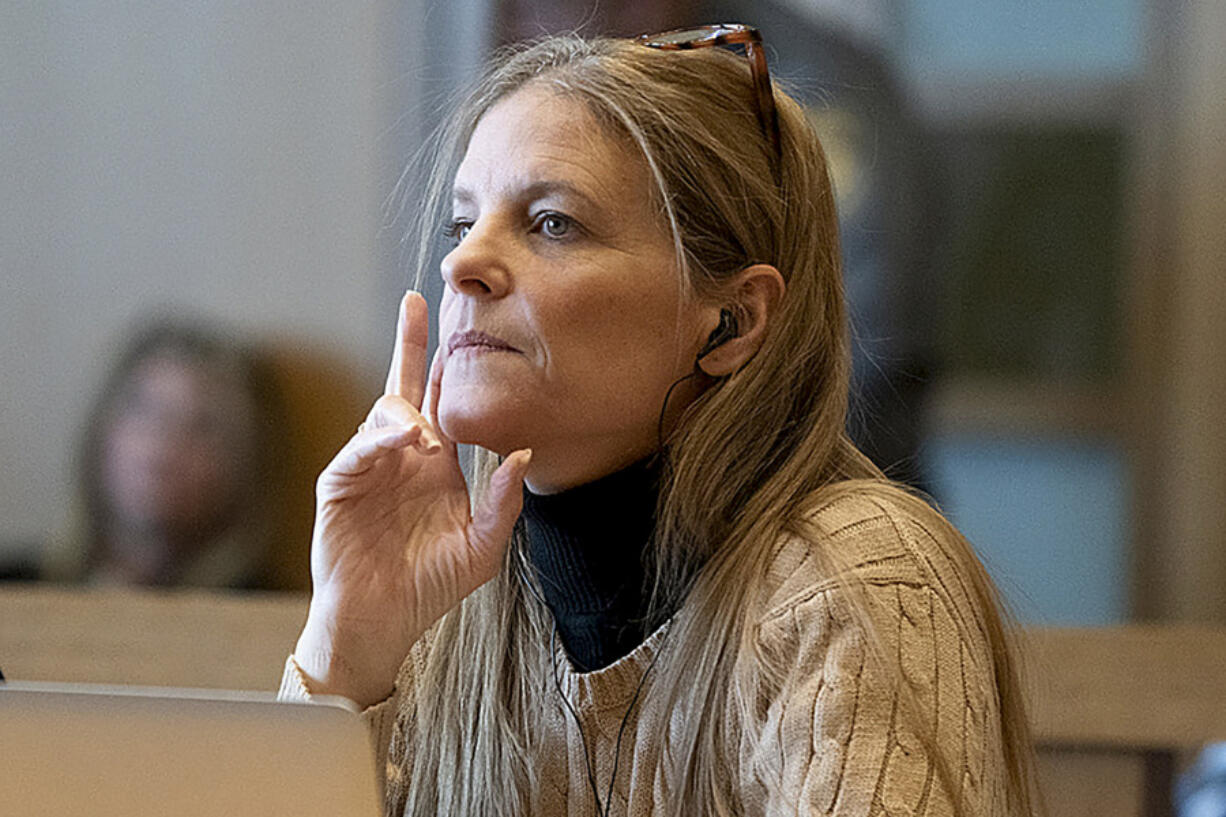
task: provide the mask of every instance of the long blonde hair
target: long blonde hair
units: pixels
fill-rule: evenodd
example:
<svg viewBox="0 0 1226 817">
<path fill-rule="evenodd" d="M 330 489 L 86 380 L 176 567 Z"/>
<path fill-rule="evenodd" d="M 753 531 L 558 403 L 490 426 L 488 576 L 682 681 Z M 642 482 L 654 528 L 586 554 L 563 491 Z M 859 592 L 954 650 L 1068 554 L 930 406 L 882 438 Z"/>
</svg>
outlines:
<svg viewBox="0 0 1226 817">
<path fill-rule="evenodd" d="M 759 352 L 738 372 L 716 383 L 690 404 L 669 435 L 657 527 L 651 555 L 655 623 L 685 603 L 686 616 L 677 616 L 650 694 L 687 717 L 674 718 L 663 760 L 670 814 L 738 814 L 739 805 L 728 763 L 733 732 L 722 713 L 752 711 L 755 681 L 736 656 L 754 653 L 754 616 L 764 594 L 770 543 L 797 527 L 808 513 L 854 483 L 858 491 L 885 495 L 938 519 L 934 511 L 886 481 L 845 435 L 850 365 L 834 198 L 823 152 L 796 101 L 776 89 L 782 137 L 781 180 L 772 172 L 770 144 L 760 129 L 745 60 L 719 49 L 663 54 L 623 40 L 559 37 L 503 53 L 437 138 L 426 218 L 440 218 L 455 168 L 479 119 L 496 102 L 530 83 L 584 103 L 607 132 L 643 157 L 655 186 L 652 194 L 675 243 L 684 293 L 717 299 L 723 282 L 752 262 L 773 263 L 788 287 Z M 413 762 L 399 787 L 410 815 L 522 812 L 534 787 L 549 659 L 550 613 L 534 595 L 521 541 L 513 541 L 503 571 L 439 622 L 422 675 L 410 734 Z M 986 620 L 1001 711 L 1011 812 L 1030 812 L 1030 747 L 1014 666 L 992 585 L 962 537 L 948 530 Z M 478 450 L 474 484 L 483 484 L 496 458 Z M 432 231 L 426 228 L 419 249 L 419 276 L 430 257 Z M 829 570 L 838 570 L 838 553 L 824 553 Z M 684 679 L 669 666 L 687 666 Z"/>
</svg>

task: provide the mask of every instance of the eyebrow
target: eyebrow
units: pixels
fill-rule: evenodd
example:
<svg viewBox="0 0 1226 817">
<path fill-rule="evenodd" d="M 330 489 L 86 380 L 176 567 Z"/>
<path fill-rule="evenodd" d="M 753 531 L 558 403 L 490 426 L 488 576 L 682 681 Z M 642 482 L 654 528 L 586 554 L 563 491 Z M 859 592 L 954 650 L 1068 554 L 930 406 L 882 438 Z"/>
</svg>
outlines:
<svg viewBox="0 0 1226 817">
<path fill-rule="evenodd" d="M 577 185 L 566 181 L 556 180 L 543 180 L 532 183 L 516 194 L 522 200 L 532 201 L 552 195 L 564 195 L 578 198 L 587 203 L 594 203 L 595 199 Z M 453 204 L 471 204 L 475 198 L 472 192 L 466 188 L 455 187 L 452 194 Z"/>
</svg>

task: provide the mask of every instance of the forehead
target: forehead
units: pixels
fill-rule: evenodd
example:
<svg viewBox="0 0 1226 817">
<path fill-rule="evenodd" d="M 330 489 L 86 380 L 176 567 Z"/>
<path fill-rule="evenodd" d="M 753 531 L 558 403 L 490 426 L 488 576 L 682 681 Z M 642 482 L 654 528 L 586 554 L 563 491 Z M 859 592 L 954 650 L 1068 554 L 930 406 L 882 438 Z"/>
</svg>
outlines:
<svg viewBox="0 0 1226 817">
<path fill-rule="evenodd" d="M 580 192 L 604 200 L 630 198 L 640 207 L 648 190 L 646 164 L 626 139 L 613 136 L 583 103 L 538 85 L 529 85 L 500 100 L 479 119 L 455 178 L 454 191 L 457 201 L 485 192 L 514 190 L 547 182 L 560 182 L 579 188 Z"/>
</svg>

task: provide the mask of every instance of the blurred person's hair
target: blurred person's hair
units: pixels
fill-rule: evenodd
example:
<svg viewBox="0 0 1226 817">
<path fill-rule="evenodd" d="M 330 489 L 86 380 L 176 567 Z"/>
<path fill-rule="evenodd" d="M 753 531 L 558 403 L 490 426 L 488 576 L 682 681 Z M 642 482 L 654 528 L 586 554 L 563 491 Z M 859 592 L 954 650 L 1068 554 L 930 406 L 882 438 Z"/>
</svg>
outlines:
<svg viewBox="0 0 1226 817">
<path fill-rule="evenodd" d="M 732 376 L 718 380 L 688 407 L 666 441 L 664 481 L 652 548 L 652 627 L 685 602 L 661 655 L 651 694 L 664 696 L 664 711 L 676 713 L 668 730 L 662 782 L 669 794 L 670 814 L 740 814 L 732 771 L 724 765 L 733 736 L 724 720 L 728 713 L 750 714 L 787 673 L 786 658 L 765 656 L 752 671 L 735 659 L 757 653 L 753 623 L 765 596 L 773 542 L 797 533 L 812 541 L 827 575 L 836 578 L 845 566 L 811 520 L 813 512 L 847 491 L 904 507 L 933 532 L 969 585 L 993 659 L 1010 813 L 1030 813 L 1033 789 L 1032 750 L 1010 641 L 994 587 L 964 538 L 924 501 L 886 479 L 845 435 L 850 363 L 834 197 L 823 151 L 800 106 L 783 91 L 774 90 L 782 134 L 781 181 L 772 172 L 771 146 L 759 123 L 746 60 L 721 48 L 665 53 L 622 40 L 557 37 L 501 53 L 478 86 L 439 133 L 420 234 L 418 277 L 424 275 L 450 200 L 450 184 L 478 120 L 494 105 L 528 84 L 583 103 L 606 135 L 646 162 L 659 218 L 674 240 L 682 293 L 715 302 L 728 302 L 727 282 L 753 262 L 774 264 L 788 288 L 758 353 Z M 515 812 L 533 786 L 543 714 L 532 707 L 533 691 L 548 688 L 550 614 L 541 601 L 520 533 L 500 574 L 440 620 L 418 688 L 416 719 L 399 740 L 414 741 L 414 761 L 407 779 L 394 783 L 410 814 Z M 849 613 L 873 640 L 863 589 L 845 581 Z M 903 712 L 931 751 L 936 740 L 896 677 Z M 484 485 L 498 457 L 477 449 L 474 484 Z M 947 791 L 958 792 L 963 770 L 935 763 Z"/>
</svg>

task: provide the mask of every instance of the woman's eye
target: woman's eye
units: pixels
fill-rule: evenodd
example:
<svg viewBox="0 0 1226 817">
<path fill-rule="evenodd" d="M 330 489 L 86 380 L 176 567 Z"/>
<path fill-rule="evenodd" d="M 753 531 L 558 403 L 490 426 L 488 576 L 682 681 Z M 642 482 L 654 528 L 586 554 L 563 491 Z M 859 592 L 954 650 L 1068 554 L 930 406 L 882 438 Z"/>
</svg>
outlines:
<svg viewBox="0 0 1226 817">
<path fill-rule="evenodd" d="M 445 237 L 450 238 L 453 242 L 458 243 L 466 237 L 471 230 L 472 226 L 471 222 L 465 220 L 455 219 L 444 226 L 443 232 Z"/>
<path fill-rule="evenodd" d="M 563 238 L 570 232 L 573 225 L 571 219 L 563 215 L 556 213 L 545 213 L 540 216 L 538 220 L 539 227 L 543 234 L 550 238 Z"/>
</svg>

